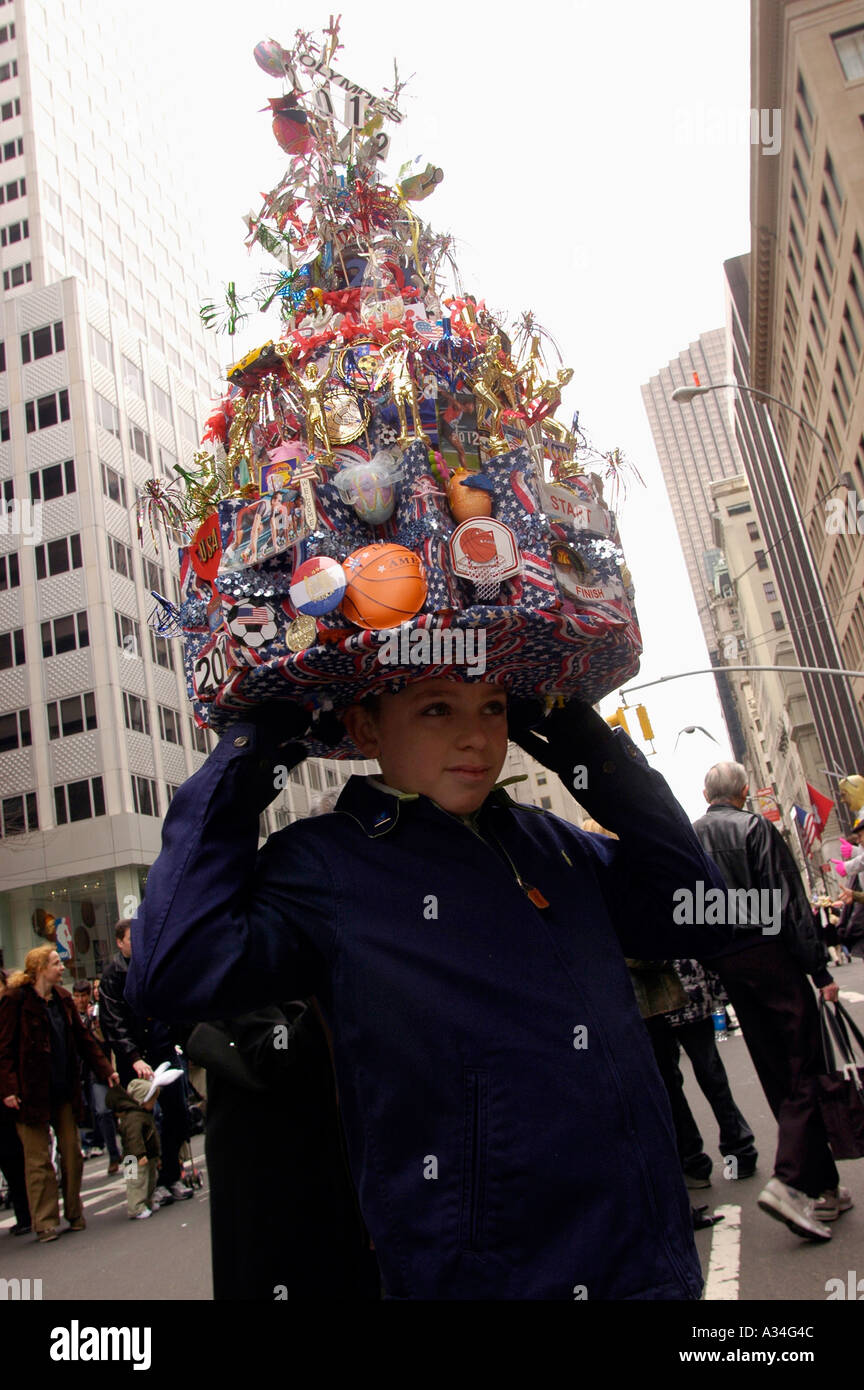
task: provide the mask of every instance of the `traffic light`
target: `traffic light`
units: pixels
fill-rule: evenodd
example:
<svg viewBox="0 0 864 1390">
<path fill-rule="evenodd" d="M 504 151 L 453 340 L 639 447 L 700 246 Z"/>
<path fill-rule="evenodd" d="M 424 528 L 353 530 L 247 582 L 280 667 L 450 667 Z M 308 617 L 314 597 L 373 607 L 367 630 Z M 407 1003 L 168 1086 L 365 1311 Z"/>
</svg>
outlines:
<svg viewBox="0 0 864 1390">
<path fill-rule="evenodd" d="M 656 752 L 653 745 L 654 735 L 653 729 L 645 706 L 641 704 L 636 707 L 636 712 L 642 734 L 645 741 L 651 744 L 651 755 Z"/>
<path fill-rule="evenodd" d="M 629 735 L 629 730 L 625 716 L 625 707 L 620 707 L 613 715 L 606 717 L 607 724 L 611 727 L 619 727 L 623 729 L 625 733 Z"/>
<path fill-rule="evenodd" d="M 643 737 L 647 742 L 653 742 L 654 736 L 653 730 L 645 706 L 641 704 L 636 707 L 636 713 Z"/>
</svg>

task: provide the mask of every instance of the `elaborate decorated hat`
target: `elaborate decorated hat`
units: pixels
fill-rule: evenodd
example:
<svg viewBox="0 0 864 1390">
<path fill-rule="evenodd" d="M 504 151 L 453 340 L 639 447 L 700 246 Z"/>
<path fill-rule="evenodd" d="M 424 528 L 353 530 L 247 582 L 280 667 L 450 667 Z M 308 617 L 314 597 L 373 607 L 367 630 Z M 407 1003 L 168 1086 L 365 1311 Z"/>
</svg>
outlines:
<svg viewBox="0 0 864 1390">
<path fill-rule="evenodd" d="M 189 696 L 199 723 L 218 729 L 259 703 L 287 699 L 317 711 L 340 710 L 363 697 L 435 675 L 493 682 L 520 696 L 575 696 L 592 703 L 634 675 L 641 649 L 630 576 L 623 559 L 615 518 L 604 499 L 603 479 L 618 485 L 623 460 L 617 450 L 598 453 L 577 426 L 553 419 L 573 372 L 546 359 L 557 348 L 529 312 L 509 326 L 462 288 L 448 235 L 436 234 L 413 209 L 444 177 L 438 168 L 408 164 L 389 185 L 381 172 L 402 83 L 378 98 L 337 72 L 338 24 L 318 42 L 299 31 L 290 50 L 270 39 L 255 47 L 255 60 L 283 89 L 269 100 L 275 138 L 289 158 L 286 173 L 248 224 L 250 241 L 271 253 L 277 265 L 244 301 L 231 285 L 223 302 L 202 307 L 205 323 L 232 336 L 255 308 L 279 319 L 270 339 L 229 366 L 226 392 L 207 422 L 200 450 L 175 482 L 148 483 L 138 501 L 138 535 L 161 524 L 181 542 L 181 608 L 158 596 L 152 622 L 162 634 L 182 638 Z M 347 736 L 338 746 L 310 745 L 321 756 L 352 756 Z"/>
</svg>

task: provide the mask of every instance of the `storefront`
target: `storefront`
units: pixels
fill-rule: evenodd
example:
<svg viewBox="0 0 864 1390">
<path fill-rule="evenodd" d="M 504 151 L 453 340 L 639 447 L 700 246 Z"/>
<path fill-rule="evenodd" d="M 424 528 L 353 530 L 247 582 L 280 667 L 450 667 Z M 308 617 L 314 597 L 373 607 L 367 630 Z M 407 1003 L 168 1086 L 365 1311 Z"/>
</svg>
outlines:
<svg viewBox="0 0 864 1390">
<path fill-rule="evenodd" d="M 132 900 L 141 901 L 147 873 L 146 867 L 131 866 L 75 876 L 0 893 L 0 961 L 6 970 L 21 968 L 28 950 L 47 942 L 56 945 L 66 965 L 66 986 L 74 979 L 98 977 L 115 950 L 114 925 Z"/>
</svg>

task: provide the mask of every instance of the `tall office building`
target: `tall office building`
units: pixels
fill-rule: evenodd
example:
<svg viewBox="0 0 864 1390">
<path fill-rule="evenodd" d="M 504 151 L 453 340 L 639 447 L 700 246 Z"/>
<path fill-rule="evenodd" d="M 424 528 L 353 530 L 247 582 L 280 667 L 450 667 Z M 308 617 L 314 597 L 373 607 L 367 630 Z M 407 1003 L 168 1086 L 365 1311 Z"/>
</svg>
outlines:
<svg viewBox="0 0 864 1390">
<path fill-rule="evenodd" d="M 740 473 L 740 461 L 723 399 L 717 393 L 695 399 L 692 410 L 683 411 L 670 399 L 676 387 L 693 384 L 695 373 L 703 383 L 726 378 L 727 340 L 725 330 L 718 329 L 701 336 L 641 387 L 643 397 L 711 663 L 716 666 L 729 659 L 720 648 L 714 613 L 717 567 L 723 557 L 714 536 L 712 484 Z M 726 675 L 719 671 L 715 680 L 733 752 L 743 762 L 746 748 L 745 713 Z"/>
<path fill-rule="evenodd" d="M 132 64 L 123 6 L 16 0 L 0 5 L 0 268 L 3 280 L 0 340 L 0 482 L 6 509 L 0 545 L 0 940 L 6 965 L 20 962 L 50 915 L 70 923 L 79 971 L 97 972 L 111 948 L 111 922 L 141 896 L 144 874 L 158 851 L 161 818 L 175 789 L 203 761 L 208 737 L 190 721 L 179 646 L 148 630 L 152 588 L 176 601 L 176 550 L 156 550 L 148 528 L 139 548 L 133 516 L 136 488 L 155 475 L 169 480 L 177 460 L 190 460 L 220 369 L 197 315 L 203 289 L 197 242 L 185 211 L 180 181 L 150 116 L 161 109 L 152 67 L 145 88 L 124 79 Z"/>
<path fill-rule="evenodd" d="M 703 385 L 729 380 L 730 337 L 724 328 L 704 334 L 641 388 L 711 662 L 729 669 L 717 672 L 718 689 L 733 752 L 747 768 L 753 790 L 771 788 L 784 810 L 806 798 L 805 780 L 815 781 L 819 770 L 819 749 L 800 676 L 736 672 L 735 666 L 762 664 L 787 665 L 795 661 L 772 563 L 743 469 L 728 393 L 710 393 L 682 408 L 671 399 L 676 387 L 694 384 L 694 373 Z"/>
<path fill-rule="evenodd" d="M 864 537 L 856 524 L 864 515 L 864 431 L 864 393 L 860 376 L 864 349 L 864 164 L 861 157 L 864 120 L 864 3 L 860 0 L 753 0 L 751 106 L 781 110 L 781 153 L 771 155 L 754 145 L 751 163 L 751 256 L 727 263 L 737 378 L 783 399 L 828 440 L 826 449 L 804 422 L 785 409 L 760 405 L 742 395 L 737 406 L 738 431 L 754 496 L 777 552 L 778 581 L 801 663 L 860 669 L 864 666 Z M 828 767 L 835 772 L 864 768 L 864 682 L 815 677 L 806 681 Z M 844 499 L 847 522 L 832 531 L 825 503 L 830 496 Z"/>
<path fill-rule="evenodd" d="M 147 870 L 159 850 L 162 817 L 177 787 L 201 765 L 211 740 L 190 718 L 180 645 L 148 630 L 152 589 L 177 601 L 176 550 L 156 549 L 147 524 L 139 547 L 133 515 L 136 489 L 154 475 L 168 481 L 178 460 L 188 464 L 197 447 L 204 413 L 224 373 L 197 313 L 210 286 L 202 260 L 201 227 L 193 224 L 186 173 L 171 160 L 171 116 L 182 96 L 159 90 L 158 61 L 147 62 L 146 13 L 126 0 L 0 0 L 0 488 L 5 506 L 0 515 L 0 948 L 5 965 L 19 965 L 51 917 L 70 924 L 76 973 L 97 974 L 113 947 L 111 924 L 140 900 Z M 337 789 L 357 765 L 311 762 L 297 771 L 264 820 L 263 831 L 310 812 L 318 792 Z M 573 800 L 526 761 L 527 789 L 517 792 L 578 820 Z M 146 84 L 128 77 L 146 70 Z"/>
</svg>

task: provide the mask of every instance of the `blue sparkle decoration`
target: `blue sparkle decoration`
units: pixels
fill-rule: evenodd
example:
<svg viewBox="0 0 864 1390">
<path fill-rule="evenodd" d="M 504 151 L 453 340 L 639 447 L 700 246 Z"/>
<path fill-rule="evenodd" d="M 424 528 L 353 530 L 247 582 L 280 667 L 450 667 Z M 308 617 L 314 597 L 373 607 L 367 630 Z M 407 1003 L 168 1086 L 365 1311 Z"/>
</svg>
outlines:
<svg viewBox="0 0 864 1390">
<path fill-rule="evenodd" d="M 155 591 L 151 591 L 151 596 L 155 599 L 155 603 L 148 617 L 148 625 L 152 631 L 166 638 L 182 636 L 181 615 L 179 609 L 169 600 Z"/>
</svg>

